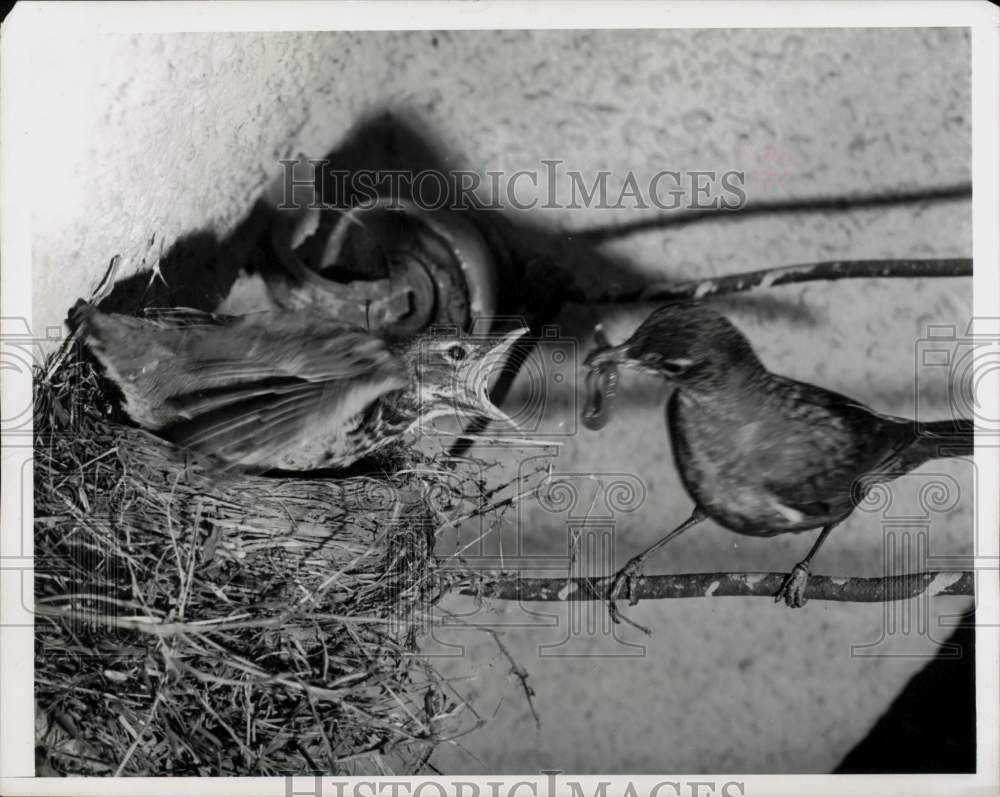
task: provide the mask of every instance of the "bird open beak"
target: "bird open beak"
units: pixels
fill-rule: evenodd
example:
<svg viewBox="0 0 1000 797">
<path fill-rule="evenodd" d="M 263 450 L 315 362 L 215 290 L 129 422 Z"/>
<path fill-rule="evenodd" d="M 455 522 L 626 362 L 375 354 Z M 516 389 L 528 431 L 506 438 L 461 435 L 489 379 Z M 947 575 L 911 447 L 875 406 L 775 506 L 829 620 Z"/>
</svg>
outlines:
<svg viewBox="0 0 1000 797">
<path fill-rule="evenodd" d="M 485 341 L 478 356 L 471 365 L 473 370 L 464 381 L 466 387 L 465 398 L 470 411 L 494 420 L 503 422 L 517 429 L 517 423 L 500 409 L 494 405 L 489 396 L 491 384 L 509 362 L 511 350 L 516 342 L 529 331 L 526 326 L 506 333 L 498 340 Z"/>
</svg>

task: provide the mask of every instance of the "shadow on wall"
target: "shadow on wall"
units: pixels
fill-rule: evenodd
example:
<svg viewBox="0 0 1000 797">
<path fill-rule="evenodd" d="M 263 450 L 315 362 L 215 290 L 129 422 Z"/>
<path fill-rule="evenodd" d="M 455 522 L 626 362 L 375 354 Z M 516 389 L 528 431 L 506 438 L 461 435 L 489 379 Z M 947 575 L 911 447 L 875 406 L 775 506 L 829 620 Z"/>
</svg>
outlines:
<svg viewBox="0 0 1000 797">
<path fill-rule="evenodd" d="M 535 325 L 555 319 L 568 299 L 583 303 L 562 317 L 564 334 L 579 338 L 587 338 L 597 318 L 597 311 L 588 306 L 589 300 L 608 295 L 637 296 L 644 285 L 638 268 L 626 258 L 601 252 L 599 244 L 634 231 L 629 225 L 571 234 L 553 230 L 530 218 L 528 212 L 505 212 L 494 209 L 470 209 L 464 212 L 487 239 L 498 261 L 500 276 L 499 314 L 525 316 Z M 227 295 L 241 272 L 271 277 L 281 268 L 269 242 L 279 212 L 260 200 L 225 239 L 208 230 L 193 231 L 179 239 L 162 257 L 155 269 L 144 269 L 118 282 L 100 307 L 106 311 L 134 314 L 147 307 L 183 306 L 206 311 L 214 311 Z M 427 169 L 442 172 L 455 163 L 415 113 L 404 110 L 381 110 L 360 121 L 349 136 L 326 156 L 328 169 L 351 173 L 364 169 L 386 172 L 403 169 L 414 172 Z M 745 295 L 726 299 L 728 304 L 766 308 L 770 313 L 785 315 L 791 322 L 808 323 L 813 319 L 800 305 L 765 295 Z M 371 252 L 348 246 L 336 265 L 343 277 L 377 276 L 357 264 L 373 257 Z M 682 211 L 644 222 L 642 229 L 671 227 L 701 220 L 705 216 Z M 742 215 L 740 211 L 710 214 L 716 220 Z M 364 198 L 357 191 L 339 199 L 338 204 Z M 456 196 L 447 196 L 446 208 L 457 206 Z M 771 212 L 796 210 L 787 203 Z"/>
<path fill-rule="evenodd" d="M 146 268 L 120 281 L 101 305 L 105 311 L 133 313 L 150 306 L 184 306 L 207 311 L 215 310 L 229 292 L 241 271 L 268 277 L 281 267 L 270 245 L 270 232 L 278 220 L 278 211 L 261 199 L 227 237 L 220 240 L 213 231 L 199 230 L 181 237 L 160 260 L 157 272 Z M 567 247 L 565 238 L 519 219 L 514 220 L 492 210 L 473 210 L 467 214 L 489 241 L 501 271 L 500 313 L 551 317 L 557 308 L 549 305 L 559 288 L 571 280 L 569 273 L 553 267 L 557 261 L 572 264 L 575 272 L 589 262 L 589 272 L 607 275 L 617 272 L 628 278 L 628 270 L 584 244 Z M 363 120 L 341 144 L 326 155 L 327 169 L 352 173 L 363 169 L 383 172 L 404 169 L 416 172 L 426 169 L 444 171 L 451 160 L 411 116 L 384 111 Z M 340 278 L 379 277 L 375 254 L 348 245 L 336 265 Z M 343 207 L 366 197 L 355 190 L 343 198 L 322 197 L 325 202 Z M 340 215 L 339 211 L 331 210 L 323 224 Z M 448 207 L 455 206 L 454 196 L 448 196 Z"/>
<path fill-rule="evenodd" d="M 865 738 L 852 749 L 833 772 L 837 774 L 940 773 L 972 773 L 976 771 L 976 722 L 974 632 L 975 612 L 971 611 L 962 616 L 960 623 L 933 660 L 913 677 Z"/>
</svg>

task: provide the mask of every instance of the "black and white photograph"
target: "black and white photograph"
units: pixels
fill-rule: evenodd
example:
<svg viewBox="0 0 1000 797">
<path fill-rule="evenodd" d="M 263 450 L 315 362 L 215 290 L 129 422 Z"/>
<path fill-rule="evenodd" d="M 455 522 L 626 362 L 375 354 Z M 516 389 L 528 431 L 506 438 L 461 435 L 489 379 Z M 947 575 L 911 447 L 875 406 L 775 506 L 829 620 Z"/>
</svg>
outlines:
<svg viewBox="0 0 1000 797">
<path fill-rule="evenodd" d="M 178 794 L 749 797 L 783 794 L 988 794 L 998 787 L 998 456 L 1000 452 L 999 11 L 989 3 L 40 3 L 8 8 L 1 39 L 3 475 L 0 643 L 0 792 L 11 795 Z"/>
</svg>

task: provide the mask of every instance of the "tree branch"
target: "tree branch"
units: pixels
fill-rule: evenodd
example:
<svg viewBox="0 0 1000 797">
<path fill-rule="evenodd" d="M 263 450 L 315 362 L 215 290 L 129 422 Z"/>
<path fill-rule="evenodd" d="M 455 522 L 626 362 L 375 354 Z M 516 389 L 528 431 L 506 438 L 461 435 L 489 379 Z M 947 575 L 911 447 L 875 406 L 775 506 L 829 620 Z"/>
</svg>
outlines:
<svg viewBox="0 0 1000 797">
<path fill-rule="evenodd" d="M 805 594 L 806 599 L 848 602 L 882 602 L 904 600 L 919 596 L 974 596 L 974 571 L 935 571 L 902 575 L 871 578 L 813 575 L 809 579 Z M 506 600 L 554 601 L 604 600 L 614 577 L 584 578 L 528 578 L 502 571 L 480 571 L 456 585 L 458 593 Z M 648 600 L 673 598 L 720 597 L 774 597 L 787 577 L 787 573 L 689 573 L 647 576 L 637 585 L 635 593 L 638 598 Z"/>
<path fill-rule="evenodd" d="M 618 303 L 696 300 L 715 295 L 737 293 L 760 287 L 765 288 L 801 282 L 858 278 L 907 278 L 972 276 L 972 258 L 936 258 L 932 259 L 883 259 L 826 261 L 769 268 L 717 277 L 669 283 L 656 283 L 643 288 L 612 295 L 585 297 L 578 291 L 572 292 L 571 300 L 595 303 Z"/>
<path fill-rule="evenodd" d="M 758 287 L 766 288 L 779 285 L 818 280 L 832 280 L 850 278 L 899 278 L 972 276 L 972 258 L 948 259 L 837 260 L 764 269 L 710 279 L 688 281 L 673 285 L 650 286 L 643 291 L 642 298 L 648 300 L 698 299 L 713 295 L 745 291 Z"/>
</svg>

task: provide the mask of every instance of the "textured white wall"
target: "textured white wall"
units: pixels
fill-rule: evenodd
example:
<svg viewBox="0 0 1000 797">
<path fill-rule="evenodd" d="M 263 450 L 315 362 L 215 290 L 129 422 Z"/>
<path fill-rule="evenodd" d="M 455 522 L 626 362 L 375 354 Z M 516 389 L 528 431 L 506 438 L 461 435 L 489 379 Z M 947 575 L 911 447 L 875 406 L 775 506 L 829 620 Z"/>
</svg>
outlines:
<svg viewBox="0 0 1000 797">
<path fill-rule="evenodd" d="M 461 167 L 489 170 L 537 169 L 540 158 L 559 157 L 571 168 L 651 175 L 661 169 L 745 169 L 750 201 L 953 184 L 970 180 L 969 44 L 962 30 L 690 31 L 189 35 L 87 35 L 49 40 L 35 55 L 34 169 L 43 191 L 32 212 L 34 327 L 60 323 L 72 301 L 90 291 L 113 254 L 122 253 L 124 274 L 148 266 L 181 235 L 203 229 L 223 236 L 242 218 L 287 155 L 323 155 L 364 115 L 385 107 L 420 121 Z M 545 729 L 536 737 L 521 696 L 489 640 L 464 637 L 470 655 L 441 665 L 475 679 L 463 682 L 488 717 L 502 694 L 507 698 L 490 726 L 462 741 L 480 760 L 449 746 L 435 760 L 444 771 L 530 772 L 546 766 L 572 771 L 828 771 L 867 729 L 922 660 L 913 658 L 851 658 L 849 645 L 878 639 L 883 617 L 879 606 L 812 604 L 796 613 L 763 601 L 714 600 L 649 603 L 630 611 L 656 633 L 643 659 L 539 657 L 537 646 L 552 635 L 510 629 L 507 643 L 531 673 Z M 965 324 L 971 311 L 971 284 L 966 280 L 840 282 L 788 287 L 724 304 L 775 370 L 847 392 L 886 412 L 913 412 L 914 343 L 929 322 Z M 896 208 L 749 219 L 641 234 L 608 247 L 654 276 L 685 277 L 836 257 L 966 256 L 971 252 L 969 203 L 962 201 Z M 626 375 L 617 418 L 602 436 L 579 436 L 567 444 L 558 466 L 565 471 L 630 471 L 643 477 L 650 492 L 641 513 L 620 530 L 626 556 L 684 517 L 691 507 L 673 472 L 662 419 L 663 386 Z M 812 539 L 745 540 L 709 525 L 658 555 L 649 570 L 785 569 L 803 555 Z M 882 564 L 878 519 L 863 516 L 838 529 L 815 565 L 818 573 L 877 574 Z M 931 548 L 940 553 L 969 553 L 972 507 L 967 494 L 948 517 L 935 519 Z M 656 211 L 536 210 L 531 220 L 568 230 L 633 219 Z M 580 329 L 603 315 L 616 341 L 632 331 L 642 312 L 570 308 L 564 318 Z M 557 553 L 566 547 L 562 522 L 537 511 L 528 517 L 532 546 Z M 939 640 L 947 635 L 933 620 L 966 605 L 956 600 L 935 602 L 932 625 Z M 921 396 L 936 412 L 947 413 L 946 392 L 939 386 Z M 969 467 L 950 462 L 942 469 L 969 486 Z M 614 643 L 596 639 L 592 653 L 615 653 Z M 934 643 L 917 640 L 915 649 L 930 653 Z M 553 412 L 569 412 L 566 395 Z"/>
<path fill-rule="evenodd" d="M 362 115 L 384 107 L 413 113 L 435 134 L 459 167 L 502 170 L 537 169 L 540 157 L 560 157 L 572 168 L 653 174 L 663 168 L 740 168 L 750 172 L 752 199 L 896 188 L 966 180 L 970 155 L 968 46 L 961 31 L 793 31 L 449 32 L 54 36 L 32 55 L 37 117 L 30 122 L 40 191 L 34 209 L 35 310 L 41 323 L 55 322 L 115 253 L 122 253 L 125 272 L 155 258 L 183 233 L 205 228 L 224 233 L 240 219 L 277 169 L 277 159 L 301 152 L 318 157 L 333 147 Z M 629 244 L 649 269 L 684 275 L 781 261 L 800 252 L 813 259 L 848 243 L 855 254 L 924 254 L 928 244 L 912 237 L 914 226 L 964 255 L 969 245 L 967 222 L 945 218 L 938 224 L 891 224 L 893 213 L 876 213 L 862 223 L 847 223 L 844 218 L 796 220 L 794 234 L 786 221 L 637 239 Z M 538 210 L 536 216 L 570 229 L 636 217 L 632 210 L 594 212 Z"/>
</svg>

